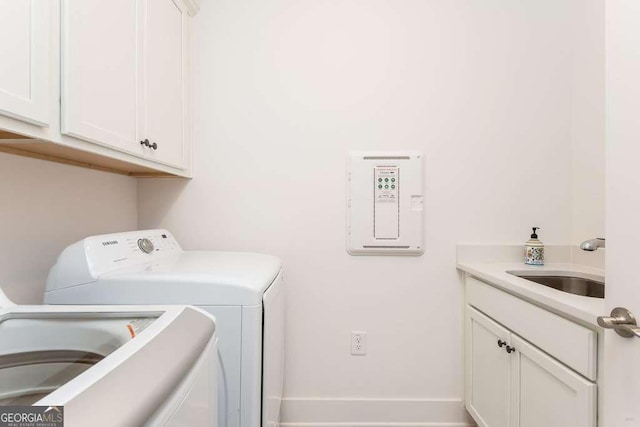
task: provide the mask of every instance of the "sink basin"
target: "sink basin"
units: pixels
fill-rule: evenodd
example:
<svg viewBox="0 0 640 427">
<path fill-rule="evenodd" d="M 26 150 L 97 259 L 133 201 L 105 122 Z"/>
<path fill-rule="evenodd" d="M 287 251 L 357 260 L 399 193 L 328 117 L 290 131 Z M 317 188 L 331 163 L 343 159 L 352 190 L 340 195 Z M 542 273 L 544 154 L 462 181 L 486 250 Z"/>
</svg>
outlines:
<svg viewBox="0 0 640 427">
<path fill-rule="evenodd" d="M 597 280 L 590 278 L 577 276 L 573 273 L 553 272 L 543 275 L 527 271 L 525 272 L 506 272 L 508 273 L 527 280 L 555 289 L 572 294 L 597 298 L 604 298 L 605 290 L 605 285 L 604 281 Z"/>
</svg>

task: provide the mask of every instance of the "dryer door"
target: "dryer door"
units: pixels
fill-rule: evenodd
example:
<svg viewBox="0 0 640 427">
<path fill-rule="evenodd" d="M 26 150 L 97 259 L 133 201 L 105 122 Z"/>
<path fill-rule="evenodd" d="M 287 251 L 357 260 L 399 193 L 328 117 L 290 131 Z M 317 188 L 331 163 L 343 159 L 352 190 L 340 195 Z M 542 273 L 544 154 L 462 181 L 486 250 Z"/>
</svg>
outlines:
<svg viewBox="0 0 640 427">
<path fill-rule="evenodd" d="M 281 398 L 282 400 L 284 365 L 284 331 L 285 309 L 285 291 L 281 273 L 279 273 L 275 280 L 265 293 L 263 299 L 263 381 L 262 400 L 263 404 L 262 427 L 275 427 L 279 425 Z"/>
</svg>

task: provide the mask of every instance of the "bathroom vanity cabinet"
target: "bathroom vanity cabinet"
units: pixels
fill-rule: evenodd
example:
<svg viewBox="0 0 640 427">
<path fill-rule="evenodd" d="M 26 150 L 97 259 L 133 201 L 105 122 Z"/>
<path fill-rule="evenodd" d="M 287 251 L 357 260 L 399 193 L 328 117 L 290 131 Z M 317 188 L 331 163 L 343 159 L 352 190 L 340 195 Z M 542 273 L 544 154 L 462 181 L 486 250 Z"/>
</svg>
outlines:
<svg viewBox="0 0 640 427">
<path fill-rule="evenodd" d="M 465 375 L 465 406 L 480 427 L 525 427 L 529 426 L 562 427 L 597 427 L 597 331 L 518 297 L 473 277 L 465 273 L 465 318 L 464 353 Z"/>
</svg>

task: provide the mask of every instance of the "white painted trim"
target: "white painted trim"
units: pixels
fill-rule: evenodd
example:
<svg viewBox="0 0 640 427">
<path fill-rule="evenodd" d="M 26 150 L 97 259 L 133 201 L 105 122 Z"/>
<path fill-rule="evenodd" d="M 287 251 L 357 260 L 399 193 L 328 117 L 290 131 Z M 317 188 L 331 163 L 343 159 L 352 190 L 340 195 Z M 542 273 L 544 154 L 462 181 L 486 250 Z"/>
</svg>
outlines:
<svg viewBox="0 0 640 427">
<path fill-rule="evenodd" d="M 199 12 L 200 8 L 200 1 L 198 0 L 182 0 L 190 16 L 194 16 Z"/>
<path fill-rule="evenodd" d="M 414 423 L 397 423 L 384 422 L 380 423 L 280 423 L 279 427 L 473 427 L 477 424 L 463 423 L 420 423 L 422 422 Z"/>
<path fill-rule="evenodd" d="M 335 399 L 313 398 L 284 398 L 282 402 L 281 419 L 280 427 L 354 427 L 358 426 L 375 427 L 381 426 L 392 427 L 466 427 L 475 425 L 465 409 L 462 399 L 367 399 L 357 398 Z"/>
</svg>

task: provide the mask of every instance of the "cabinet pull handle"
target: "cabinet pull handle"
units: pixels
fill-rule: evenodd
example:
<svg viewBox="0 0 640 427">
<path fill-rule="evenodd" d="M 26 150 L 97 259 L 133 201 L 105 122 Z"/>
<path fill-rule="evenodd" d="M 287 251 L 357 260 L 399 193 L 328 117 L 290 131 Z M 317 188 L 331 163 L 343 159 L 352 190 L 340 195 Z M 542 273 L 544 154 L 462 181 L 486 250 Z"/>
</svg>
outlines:
<svg viewBox="0 0 640 427">
<path fill-rule="evenodd" d="M 503 346 L 507 344 L 508 343 L 500 339 L 497 341 L 498 347 L 502 348 Z"/>
<path fill-rule="evenodd" d="M 145 140 L 140 141 L 140 144 L 144 146 L 149 147 L 155 150 L 157 150 L 158 147 L 157 143 L 149 143 L 151 142 L 147 139 L 143 139 Z"/>
<path fill-rule="evenodd" d="M 506 348 L 507 353 L 509 353 L 509 354 L 516 351 L 515 347 L 512 347 L 507 345 Z"/>
</svg>

